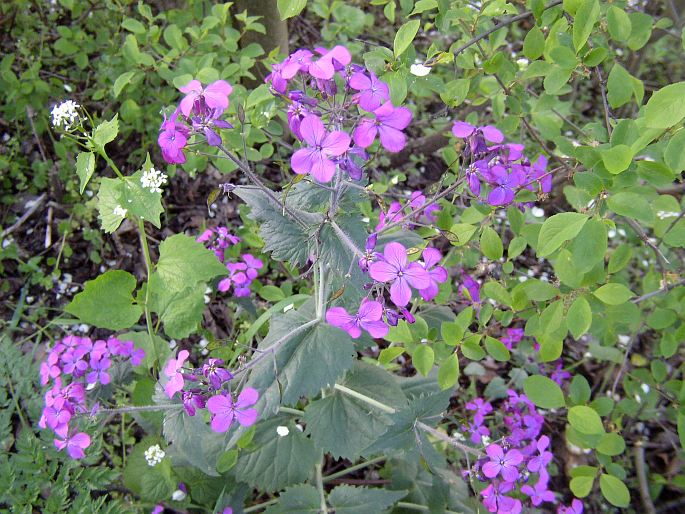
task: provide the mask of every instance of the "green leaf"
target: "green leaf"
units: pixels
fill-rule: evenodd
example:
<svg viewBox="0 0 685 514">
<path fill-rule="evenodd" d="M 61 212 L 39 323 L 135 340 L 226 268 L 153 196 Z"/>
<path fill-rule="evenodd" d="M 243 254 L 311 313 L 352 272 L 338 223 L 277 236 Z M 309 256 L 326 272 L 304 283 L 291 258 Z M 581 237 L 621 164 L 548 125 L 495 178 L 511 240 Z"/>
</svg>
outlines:
<svg viewBox="0 0 685 514">
<path fill-rule="evenodd" d="M 160 217 L 164 210 L 161 203 L 161 193 L 152 191 L 151 189 L 143 187 L 141 180 L 144 172 L 140 170 L 119 182 L 120 199 L 121 205 L 124 208 L 131 214 L 143 220 L 152 223 L 156 228 L 161 228 Z M 146 163 L 149 163 L 149 155 Z"/>
<path fill-rule="evenodd" d="M 664 87 L 651 96 L 645 107 L 645 117 L 647 126 L 651 128 L 666 129 L 671 127 L 681 122 L 685 117 L 685 82 L 679 82 Z"/>
<path fill-rule="evenodd" d="M 600 440 L 596 448 L 599 453 L 610 456 L 616 456 L 622 454 L 624 451 L 626 446 L 624 438 L 617 433 L 612 432 L 604 435 Z"/>
<path fill-rule="evenodd" d="M 217 472 L 222 474 L 228 471 L 233 468 L 236 464 L 238 459 L 239 453 L 237 449 L 233 449 L 223 453 L 217 460 L 216 468 Z"/>
<path fill-rule="evenodd" d="M 532 61 L 538 59 L 543 54 L 545 39 L 541 29 L 535 24 L 532 29 L 529 31 L 524 40 L 523 47 L 523 52 L 526 58 Z"/>
<path fill-rule="evenodd" d="M 480 240 L 481 250 L 486 257 L 492 260 L 499 260 L 503 255 L 503 245 L 499 236 L 495 230 L 488 226 L 485 226 L 482 231 Z"/>
<path fill-rule="evenodd" d="M 163 443 L 160 438 L 152 437 L 146 437 L 138 443 L 128 455 L 126 465 L 123 470 L 123 481 L 125 486 L 132 491 L 141 496 L 142 499 L 153 503 L 168 499 L 178 484 L 173 480 L 170 461 L 167 457 L 154 466 L 149 466 L 145 458 L 145 452 L 151 446 L 156 444 L 163 447 Z"/>
<path fill-rule="evenodd" d="M 83 291 L 75 296 L 73 300 L 65 307 L 65 311 L 75 316 L 84 323 L 116 331 L 128 328 L 137 322 L 142 313 L 142 307 L 133 303 L 134 301 L 132 293 L 136 286 L 136 280 L 134 276 L 127 272 L 120 270 L 110 270 L 93 280 L 87 281 Z"/>
<path fill-rule="evenodd" d="M 455 386 L 458 382 L 460 371 L 460 367 L 458 357 L 456 353 L 452 353 L 441 363 L 438 372 L 438 383 L 441 390 L 449 389 Z"/>
<path fill-rule="evenodd" d="M 574 240 L 570 247 L 575 267 L 581 272 L 585 273 L 591 270 L 599 263 L 603 262 L 608 245 L 608 241 L 606 225 L 597 219 L 590 219 L 585 225 Z"/>
<path fill-rule="evenodd" d="M 310 396 L 316 394 L 323 388 L 333 384 L 346 371 L 353 366 L 353 359 L 356 354 L 352 340 L 346 332 L 325 323 L 318 323 L 298 333 L 283 342 L 283 338 L 305 324 L 316 319 L 314 303 L 311 299 L 296 310 L 290 310 L 286 314 L 273 317 L 268 335 L 259 344 L 259 353 L 273 352 L 254 366 L 247 385 L 256 389 L 261 393 L 258 410 L 266 415 L 276 412 L 280 404 L 289 405 L 295 404 L 302 396 Z M 276 350 L 267 350 L 277 342 Z"/>
<path fill-rule="evenodd" d="M 306 407 L 304 419 L 309 433 L 317 446 L 337 458 L 344 458 L 354 461 L 362 454 L 363 450 L 377 440 L 387 429 L 391 422 L 388 414 L 360 400 L 337 390 L 335 390 L 324 398 L 312 402 Z M 381 368 L 357 361 L 353 370 L 339 383 L 357 392 L 397 409 L 405 407 L 407 400 L 398 383 L 392 375 Z"/>
<path fill-rule="evenodd" d="M 680 130 L 670 139 L 664 153 L 664 160 L 674 173 L 679 173 L 685 170 L 685 153 L 682 148 L 685 148 L 685 130 Z"/>
<path fill-rule="evenodd" d="M 627 70 L 617 63 L 612 67 L 607 80 L 607 100 L 612 108 L 617 108 L 629 102 L 633 94 L 633 78 Z"/>
<path fill-rule="evenodd" d="M 632 257 L 632 247 L 628 245 L 621 245 L 616 248 L 611 255 L 608 266 L 608 272 L 612 274 L 617 272 L 624 268 L 630 261 Z"/>
<path fill-rule="evenodd" d="M 281 289 L 275 286 L 270 285 L 266 285 L 261 288 L 258 292 L 259 296 L 268 301 L 273 302 L 277 302 L 284 299 L 285 295 Z"/>
<path fill-rule="evenodd" d="M 598 413 L 590 407 L 584 406 L 576 406 L 569 409 L 568 414 L 568 421 L 573 428 L 582 434 L 591 435 L 600 435 L 605 433 L 604 427 Z"/>
<path fill-rule="evenodd" d="M 164 332 L 169 338 L 181 339 L 187 337 L 196 330 L 202 320 L 205 307 L 204 296 L 207 287 L 205 282 L 196 283 L 180 291 L 167 287 L 164 282 L 160 279 L 159 274 L 155 271 L 150 282 L 151 286 L 150 309 L 157 314 L 164 325 Z"/>
<path fill-rule="evenodd" d="M 127 17 L 121 22 L 121 27 L 130 32 L 137 34 L 143 34 L 147 32 L 147 30 L 143 24 L 139 21 L 133 18 Z"/>
<path fill-rule="evenodd" d="M 600 13 L 600 8 L 598 0 L 585 0 L 578 9 L 574 15 L 573 32 L 573 45 L 577 52 L 584 46 L 588 39 L 596 22 L 598 21 Z"/>
<path fill-rule="evenodd" d="M 298 429 L 294 427 L 290 430 L 288 435 L 282 437 L 277 434 L 277 427 L 288 425 L 288 419 L 282 415 L 257 423 L 253 441 L 255 450 L 241 452 L 238 461 L 237 467 L 240 471 L 240 479 L 253 487 L 269 493 L 306 480 L 312 472 L 319 456 L 320 451 L 316 449 L 311 439 L 307 437 Z"/>
<path fill-rule="evenodd" d="M 620 215 L 629 217 L 647 223 L 652 223 L 654 220 L 654 214 L 650 202 L 642 195 L 636 193 L 623 191 L 612 195 L 607 200 L 607 206 L 615 213 Z"/>
<path fill-rule="evenodd" d="M 622 480 L 612 475 L 606 474 L 602 474 L 600 477 L 600 489 L 605 499 L 614 506 L 624 508 L 629 506 L 630 502 L 630 494 L 628 489 Z"/>
<path fill-rule="evenodd" d="M 76 164 L 76 171 L 80 180 L 79 193 L 82 195 L 87 185 L 95 170 L 95 155 L 91 152 L 80 152 L 77 157 Z"/>
<path fill-rule="evenodd" d="M 385 512 L 391 506 L 406 495 L 407 491 L 402 490 L 398 491 L 385 489 L 374 489 L 363 487 L 357 487 L 346 485 L 341 485 L 332 490 L 328 499 L 336 514 L 379 514 Z"/>
<path fill-rule="evenodd" d="M 577 340 L 590 329 L 592 321 L 592 311 L 588 301 L 584 297 L 580 296 L 571 304 L 567 314 L 567 326 L 569 331 L 575 340 Z"/>
<path fill-rule="evenodd" d="M 601 151 L 602 162 L 608 171 L 613 174 L 618 174 L 626 170 L 630 165 L 634 156 L 633 151 L 630 147 L 624 144 L 620 144 Z"/>
<path fill-rule="evenodd" d="M 542 224 L 538 238 L 538 243 L 537 254 L 542 257 L 548 256 L 558 249 L 565 241 L 574 238 L 582 229 L 588 219 L 587 215 L 580 213 L 570 212 L 553 215 Z"/>
<path fill-rule="evenodd" d="M 183 51 L 187 48 L 188 44 L 183 35 L 181 30 L 178 26 L 174 24 L 170 24 L 164 29 L 163 36 L 165 42 L 172 48 L 179 51 L 179 52 Z M 188 81 L 186 81 L 183 85 L 187 84 Z"/>
<path fill-rule="evenodd" d="M 123 198 L 122 189 L 123 185 L 120 179 L 103 178 L 100 183 L 100 187 L 98 193 L 98 211 L 102 229 L 107 233 L 112 233 L 117 230 L 121 223 L 125 218 L 125 211 L 121 211 Z"/>
<path fill-rule="evenodd" d="M 115 139 L 118 133 L 118 114 L 116 114 L 111 120 L 102 122 L 98 125 L 97 125 L 93 131 L 93 142 L 97 148 L 104 149 L 105 145 Z"/>
<path fill-rule="evenodd" d="M 502 362 L 507 362 L 510 358 L 510 352 L 502 342 L 497 339 L 493 338 L 489 336 L 486 336 L 485 341 L 485 346 L 487 353 L 497 361 Z"/>
<path fill-rule="evenodd" d="M 321 510 L 321 500 L 319 492 L 314 486 L 306 484 L 300 484 L 288 488 L 279 495 L 277 503 L 268 507 L 264 514 L 318 514 Z"/>
<path fill-rule="evenodd" d="M 553 380 L 541 375 L 533 375 L 526 378 L 523 385 L 524 392 L 529 399 L 537 406 L 544 409 L 557 409 L 565 406 L 564 396 L 562 390 Z"/>
<path fill-rule="evenodd" d="M 508 290 L 498 282 L 492 281 L 488 281 L 483 285 L 482 292 L 484 295 L 495 300 L 502 305 L 511 306 L 513 302 L 512 297 Z"/>
<path fill-rule="evenodd" d="M 299 15 L 305 7 L 307 3 L 307 0 L 277 0 L 277 6 L 281 20 L 285 20 L 292 17 Z"/>
<path fill-rule="evenodd" d="M 129 83 L 136 73 L 135 71 L 129 71 L 123 73 L 117 77 L 112 87 L 115 98 L 119 96 L 124 87 Z"/>
<path fill-rule="evenodd" d="M 402 25 L 398 30 L 395 36 L 393 46 L 395 58 L 398 58 L 412 43 L 420 27 L 420 20 L 411 20 Z"/>
<path fill-rule="evenodd" d="M 422 376 L 427 376 L 433 367 L 434 361 L 434 354 L 433 349 L 429 346 L 424 344 L 417 347 L 412 354 L 412 364 Z"/>
<path fill-rule="evenodd" d="M 594 483 L 595 477 L 594 475 L 592 476 L 580 476 L 576 477 L 571 480 L 569 485 L 571 490 L 576 497 L 580 498 L 584 498 L 589 495 L 592 489 Z"/>
<path fill-rule="evenodd" d="M 616 283 L 609 283 L 602 286 L 593 292 L 594 295 L 603 302 L 608 305 L 620 305 L 628 301 L 634 294 L 632 291 L 622 284 Z"/>
<path fill-rule="evenodd" d="M 443 340 L 449 345 L 454 346 L 458 344 L 462 339 L 464 335 L 465 330 L 458 322 L 454 321 L 455 322 L 444 321 L 441 325 L 441 335 Z"/>
<path fill-rule="evenodd" d="M 206 282 L 217 276 L 227 274 L 225 266 L 218 260 L 214 254 L 192 238 L 183 234 L 176 234 L 165 239 L 159 246 L 159 252 L 160 256 L 156 267 L 156 271 L 163 285 L 171 291 L 179 292 L 200 282 Z"/>
<path fill-rule="evenodd" d="M 610 35 L 615 41 L 622 42 L 627 41 L 631 34 L 632 28 L 630 18 L 624 10 L 615 6 L 610 6 L 607 12 L 607 24 Z"/>
</svg>

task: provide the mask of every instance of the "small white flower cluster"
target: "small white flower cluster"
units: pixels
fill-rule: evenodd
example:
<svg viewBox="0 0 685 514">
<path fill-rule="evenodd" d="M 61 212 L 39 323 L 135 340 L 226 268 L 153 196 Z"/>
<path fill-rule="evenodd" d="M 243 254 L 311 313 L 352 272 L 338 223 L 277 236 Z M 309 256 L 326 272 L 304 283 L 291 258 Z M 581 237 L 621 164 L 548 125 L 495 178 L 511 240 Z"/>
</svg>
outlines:
<svg viewBox="0 0 685 514">
<path fill-rule="evenodd" d="M 51 112 L 52 120 L 52 125 L 56 128 L 63 127 L 67 131 L 71 126 L 79 117 L 78 111 L 79 105 L 72 100 L 68 100 L 54 106 Z"/>
<path fill-rule="evenodd" d="M 159 445 L 156 444 L 151 446 L 144 452 L 144 456 L 147 463 L 151 467 L 155 466 L 161 462 L 164 458 L 166 454 Z"/>
<path fill-rule="evenodd" d="M 141 183 L 143 187 L 148 189 L 154 193 L 156 192 L 161 193 L 162 191 L 161 186 L 167 184 L 167 175 L 161 171 L 157 170 L 153 167 L 148 170 L 143 172 L 141 179 Z"/>
<path fill-rule="evenodd" d="M 415 76 L 422 77 L 427 76 L 431 71 L 431 67 L 425 66 L 422 62 L 417 62 L 410 66 L 410 73 Z"/>
<path fill-rule="evenodd" d="M 117 205 L 113 210 L 114 215 L 122 218 L 126 217 L 127 213 L 127 209 L 123 208 L 121 205 Z"/>
</svg>

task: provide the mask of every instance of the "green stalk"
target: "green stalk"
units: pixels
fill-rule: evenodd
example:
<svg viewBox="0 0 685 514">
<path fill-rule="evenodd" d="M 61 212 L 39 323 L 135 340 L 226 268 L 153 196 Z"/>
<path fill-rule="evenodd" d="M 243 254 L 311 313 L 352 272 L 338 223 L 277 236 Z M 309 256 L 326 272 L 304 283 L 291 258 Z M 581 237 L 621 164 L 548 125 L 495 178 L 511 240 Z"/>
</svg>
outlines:
<svg viewBox="0 0 685 514">
<path fill-rule="evenodd" d="M 150 344 L 152 348 L 155 359 L 153 369 L 157 369 L 158 360 L 159 356 L 158 356 L 153 336 L 154 334 L 149 306 L 150 282 L 152 269 L 152 265 L 147 238 L 145 231 L 144 223 L 142 219 L 138 219 L 138 229 L 139 229 L 141 245 L 145 260 L 147 273 L 144 310 L 147 328 Z"/>
</svg>

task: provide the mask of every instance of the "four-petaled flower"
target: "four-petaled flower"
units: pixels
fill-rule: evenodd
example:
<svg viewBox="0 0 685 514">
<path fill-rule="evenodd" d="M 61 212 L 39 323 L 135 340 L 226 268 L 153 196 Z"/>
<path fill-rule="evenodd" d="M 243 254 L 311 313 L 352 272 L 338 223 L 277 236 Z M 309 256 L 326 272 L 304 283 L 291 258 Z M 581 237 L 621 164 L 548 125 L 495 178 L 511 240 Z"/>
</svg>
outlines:
<svg viewBox="0 0 685 514">
<path fill-rule="evenodd" d="M 241 426 L 250 426 L 254 424 L 258 415 L 258 411 L 253 408 L 248 408 L 257 402 L 259 395 L 255 389 L 249 387 L 242 390 L 235 403 L 229 393 L 212 396 L 207 402 L 206 407 L 212 415 L 211 428 L 216 432 L 222 433 L 227 431 L 235 418 Z"/>
<path fill-rule="evenodd" d="M 439 288 L 438 284 L 443 283 L 447 280 L 448 276 L 447 271 L 444 267 L 436 265 L 442 260 L 442 255 L 438 249 L 426 247 L 422 253 L 423 261 L 422 265 L 429 275 L 430 285 L 427 287 L 419 290 L 419 293 L 425 301 L 431 301 L 439 294 Z"/>
<path fill-rule="evenodd" d="M 319 117 L 309 114 L 303 119 L 299 127 L 302 138 L 309 146 L 299 149 L 292 155 L 291 164 L 294 172 L 298 174 L 310 174 L 319 182 L 323 183 L 330 182 L 335 173 L 336 165 L 330 158 L 339 156 L 345 153 L 349 147 L 351 141 L 349 135 L 341 131 L 328 132 Z"/>
<path fill-rule="evenodd" d="M 394 304 L 402 307 L 407 305 L 411 298 L 411 290 L 410 285 L 419 290 L 428 288 L 431 282 L 429 273 L 418 263 L 408 263 L 407 252 L 402 244 L 395 242 L 386 244 L 383 255 L 383 260 L 372 263 L 369 267 L 369 273 L 372 278 L 380 282 L 390 282 L 390 296 Z"/>
<path fill-rule="evenodd" d="M 227 82 L 223 80 L 218 80 L 203 88 L 201 82 L 197 80 L 192 80 L 186 85 L 178 89 L 186 95 L 181 101 L 179 107 L 184 116 L 189 117 L 194 107 L 207 107 L 210 109 L 219 109 L 223 110 L 227 108 L 229 104 L 228 96 L 232 93 L 232 86 Z M 196 102 L 201 105 L 196 106 Z M 196 111 L 202 110 L 196 108 Z"/>
<path fill-rule="evenodd" d="M 353 139 L 358 146 L 365 148 L 371 145 L 378 134 L 379 135 L 381 144 L 385 149 L 391 152 L 398 152 L 402 150 L 406 144 L 406 135 L 401 131 L 408 126 L 412 118 L 412 113 L 407 107 L 395 107 L 388 101 L 373 111 L 375 119 L 365 118 L 361 121 L 353 133 Z"/>
<path fill-rule="evenodd" d="M 367 331 L 373 338 L 380 338 L 385 336 L 390 328 L 382 321 L 383 307 L 379 302 L 373 301 L 364 301 L 360 306 L 357 315 L 350 315 L 343 307 L 333 307 L 326 312 L 326 322 L 345 331 L 354 339 L 358 338 L 361 334 L 362 329 Z"/>
<path fill-rule="evenodd" d="M 60 451 L 66 448 L 67 452 L 72 459 L 80 459 L 85 456 L 84 449 L 90 446 L 91 440 L 89 435 L 83 432 L 80 432 L 69 436 L 68 431 L 69 431 L 68 426 L 64 425 L 54 430 L 60 439 L 55 438 L 54 443 L 59 452 Z"/>
<path fill-rule="evenodd" d="M 352 75 L 349 81 L 349 86 L 353 89 L 360 91 L 353 97 L 359 101 L 359 105 L 366 111 L 373 111 L 382 105 L 381 104 L 389 99 L 389 89 L 387 84 L 379 80 L 374 73 L 370 71 L 368 76 L 361 72 L 357 72 Z"/>
<path fill-rule="evenodd" d="M 506 482 L 514 482 L 519 476 L 519 471 L 517 467 L 523 460 L 523 455 L 518 450 L 512 449 L 507 452 L 499 445 L 495 444 L 491 444 L 486 448 L 486 452 L 490 460 L 484 464 L 482 469 L 485 476 L 489 478 L 495 478 L 499 473 Z"/>
<path fill-rule="evenodd" d="M 175 393 L 182 390 L 184 386 L 184 381 L 183 374 L 179 371 L 182 369 L 185 362 L 189 356 L 189 352 L 186 350 L 180 350 L 176 359 L 170 359 L 167 364 L 164 370 L 164 375 L 169 378 L 164 387 L 165 392 L 169 398 L 173 397 Z"/>
</svg>

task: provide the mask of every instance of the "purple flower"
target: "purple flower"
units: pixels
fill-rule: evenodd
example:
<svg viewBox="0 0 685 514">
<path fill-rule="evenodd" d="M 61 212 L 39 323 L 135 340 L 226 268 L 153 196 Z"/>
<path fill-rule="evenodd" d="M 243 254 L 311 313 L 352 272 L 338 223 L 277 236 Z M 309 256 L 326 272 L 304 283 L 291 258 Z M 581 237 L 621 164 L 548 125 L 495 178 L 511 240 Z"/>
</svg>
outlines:
<svg viewBox="0 0 685 514">
<path fill-rule="evenodd" d="M 563 386 L 564 382 L 570 378 L 571 374 L 563 369 L 563 362 L 558 362 L 555 371 L 554 370 L 550 376 L 552 380 L 556 382 L 559 386 Z"/>
<path fill-rule="evenodd" d="M 61 439 L 54 438 L 54 443 L 59 452 L 60 451 L 66 448 L 69 455 L 72 459 L 80 459 L 85 456 L 84 449 L 90 446 L 91 440 L 88 434 L 82 432 L 69 436 L 68 433 L 68 428 L 66 425 L 55 430 L 56 433 Z"/>
<path fill-rule="evenodd" d="M 481 425 L 484 421 L 485 416 L 493 411 L 491 403 L 485 401 L 481 398 L 477 398 L 465 404 L 465 408 L 471 411 L 475 411 L 474 420 L 474 424 Z"/>
<path fill-rule="evenodd" d="M 177 109 L 169 120 L 165 119 L 160 128 L 161 131 L 158 137 L 158 144 L 161 148 L 163 157 L 166 162 L 170 164 L 182 164 L 186 162 L 186 157 L 182 150 L 187 145 L 188 137 L 188 129 L 181 124 L 177 122 L 179 112 Z"/>
<path fill-rule="evenodd" d="M 503 166 L 493 166 L 490 170 L 490 175 L 492 183 L 496 185 L 489 194 L 487 201 L 494 206 L 507 205 L 513 201 L 515 194 L 514 189 L 524 183 L 525 177 L 518 167 L 514 167 L 510 173 Z"/>
<path fill-rule="evenodd" d="M 222 384 L 232 379 L 233 375 L 221 366 L 224 364 L 224 360 L 211 358 L 202 366 L 202 375 L 208 379 L 213 388 L 219 390 L 222 386 Z"/>
<path fill-rule="evenodd" d="M 270 82 L 275 91 L 284 95 L 287 89 L 288 81 L 294 77 L 300 69 L 301 63 L 289 56 L 282 63 L 273 64 L 271 73 L 265 78 L 265 82 Z"/>
<path fill-rule="evenodd" d="M 242 258 L 245 263 L 247 267 L 246 271 L 246 275 L 250 280 L 254 280 L 258 275 L 258 271 L 264 266 L 263 262 L 259 259 L 250 254 L 243 254 Z"/>
<path fill-rule="evenodd" d="M 369 273 L 372 278 L 380 282 L 391 282 L 390 296 L 394 304 L 401 307 L 406 306 L 411 298 L 411 292 L 410 285 L 419 290 L 425 289 L 430 286 L 430 275 L 419 263 L 408 264 L 407 253 L 403 245 L 396 242 L 386 244 L 383 256 L 384 260 L 372 263 L 369 267 Z"/>
<path fill-rule="evenodd" d="M 471 137 L 479 133 L 483 135 L 484 138 L 493 143 L 502 143 L 504 139 L 503 134 L 495 126 L 488 125 L 480 127 L 476 127 L 466 122 L 456 121 L 452 128 L 452 132 L 455 137 L 466 139 Z"/>
<path fill-rule="evenodd" d="M 164 506 L 160 504 L 157 504 L 153 509 L 151 512 L 151 514 L 163 514 L 164 510 Z"/>
<path fill-rule="evenodd" d="M 340 156 L 346 152 L 350 144 L 350 137 L 342 131 L 327 132 L 321 120 L 316 115 L 307 115 L 302 121 L 300 127 L 301 136 L 309 146 L 296 151 L 291 158 L 291 164 L 294 172 L 298 174 L 305 174 L 309 173 L 319 182 L 325 183 L 330 182 L 335 173 L 335 163 L 328 157 Z"/>
<path fill-rule="evenodd" d="M 371 263 L 375 262 L 382 255 L 374 251 L 377 241 L 378 234 L 373 232 L 367 239 L 365 245 L 365 252 L 363 256 L 359 259 L 358 264 L 359 268 L 364 272 L 368 272 L 369 267 Z"/>
<path fill-rule="evenodd" d="M 343 307 L 333 307 L 326 312 L 326 321 L 333 326 L 340 328 L 345 331 L 354 339 L 358 338 L 361 334 L 362 329 L 367 331 L 373 338 L 382 338 L 388 333 L 389 327 L 382 321 L 383 311 L 383 307 L 379 302 L 373 301 L 363 301 L 356 315 L 351 315 Z"/>
<path fill-rule="evenodd" d="M 202 116 L 196 116 L 192 118 L 192 127 L 196 132 L 200 132 L 204 134 L 208 145 L 217 147 L 221 145 L 222 141 L 221 138 L 213 128 L 221 128 L 225 129 L 234 128 L 231 124 L 223 120 L 218 119 L 223 113 L 223 109 L 210 109 L 207 114 Z"/>
<path fill-rule="evenodd" d="M 54 430 L 67 425 L 73 414 L 73 410 L 69 402 L 62 398 L 56 398 L 51 406 L 46 407 L 43 412 L 47 426 Z"/>
<path fill-rule="evenodd" d="M 439 292 L 439 288 L 438 284 L 443 283 L 447 280 L 448 276 L 447 272 L 445 268 L 437 265 L 442 258 L 442 255 L 438 249 L 426 247 L 422 253 L 423 261 L 423 268 L 428 272 L 430 283 L 428 287 L 419 290 L 419 293 L 425 301 L 429 301 L 435 298 Z"/>
<path fill-rule="evenodd" d="M 189 117 L 191 112 L 194 108 L 197 113 L 201 112 L 205 106 L 211 109 L 219 109 L 223 110 L 227 108 L 229 104 L 228 96 L 232 93 L 232 86 L 227 82 L 223 80 L 216 81 L 203 88 L 199 80 L 192 80 L 186 85 L 178 89 L 186 95 L 181 101 L 179 107 L 184 116 Z"/>
<path fill-rule="evenodd" d="M 111 360 L 105 357 L 101 358 L 97 358 L 91 357 L 90 362 L 90 366 L 92 370 L 86 377 L 87 382 L 90 384 L 94 384 L 100 382 L 102 385 L 106 385 L 110 383 L 110 376 L 107 371 L 111 365 Z"/>
<path fill-rule="evenodd" d="M 205 407 L 205 400 L 203 396 L 197 391 L 188 390 L 184 390 L 182 396 L 182 400 L 184 408 L 187 414 L 192 417 L 196 414 L 196 409 L 200 409 Z"/>
<path fill-rule="evenodd" d="M 379 107 L 385 101 L 389 99 L 389 89 L 386 83 L 379 80 L 373 72 L 369 71 L 369 76 L 360 72 L 354 73 L 349 80 L 349 86 L 353 89 L 360 91 L 354 97 L 362 108 L 367 111 L 373 111 Z"/>
<path fill-rule="evenodd" d="M 495 512 L 499 514 L 517 514 L 521 512 L 522 506 L 520 501 L 505 495 L 513 489 L 513 485 L 506 482 L 496 482 L 491 484 L 480 493 L 483 498 L 483 503 L 489 512 Z"/>
<path fill-rule="evenodd" d="M 184 386 L 184 379 L 182 373 L 178 370 L 181 370 L 185 362 L 189 356 L 189 352 L 186 350 L 180 350 L 176 359 L 170 359 L 164 369 L 164 375 L 169 378 L 164 387 L 165 392 L 169 398 L 173 397 L 175 393 L 182 390 Z"/>
<path fill-rule="evenodd" d="M 502 343 L 510 350 L 512 350 L 514 344 L 519 343 L 524 335 L 524 328 L 507 328 L 506 335 L 501 338 Z"/>
<path fill-rule="evenodd" d="M 527 485 L 521 486 L 521 492 L 529 496 L 533 505 L 538 506 L 544 502 L 554 502 L 555 498 L 554 493 L 547 488 L 547 482 L 539 480 L 534 487 Z"/>
<path fill-rule="evenodd" d="M 347 172 L 351 179 L 356 180 L 361 180 L 363 171 L 363 164 L 369 157 L 365 150 L 359 147 L 354 146 L 347 150 L 338 163 L 341 169 Z"/>
<path fill-rule="evenodd" d="M 351 62 L 351 53 L 343 46 L 337 45 L 330 50 L 324 53 L 318 60 L 310 62 L 308 68 L 309 74 L 318 79 L 329 80 L 333 78 L 335 72 L 336 64 L 344 66 Z"/>
<path fill-rule="evenodd" d="M 374 229 L 377 233 L 388 224 L 390 224 L 397 220 L 401 218 L 403 206 L 397 201 L 393 201 L 388 209 L 387 213 L 380 211 L 379 222 Z"/>
<path fill-rule="evenodd" d="M 75 350 L 70 350 L 61 355 L 62 371 L 66 374 L 73 374 L 77 376 L 83 374 L 88 367 L 88 363 L 80 358 L 85 354 L 81 351 Z"/>
<path fill-rule="evenodd" d="M 535 444 L 535 448 L 537 449 L 538 455 L 530 459 L 527 465 L 529 471 L 538 473 L 548 465 L 553 458 L 553 454 L 546 450 L 550 443 L 549 438 L 543 434 Z"/>
<path fill-rule="evenodd" d="M 391 152 L 398 152 L 402 150 L 406 144 L 406 135 L 401 131 L 408 126 L 412 118 L 412 113 L 407 107 L 395 107 L 389 101 L 373 111 L 375 119 L 365 118 L 358 125 L 353 134 L 353 138 L 356 144 L 363 148 L 370 146 L 378 134 L 380 137 L 381 145 L 387 150 Z"/>
<path fill-rule="evenodd" d="M 470 276 L 462 273 L 463 276 L 462 283 L 459 287 L 460 292 L 473 304 L 480 304 L 481 300 L 480 295 L 480 284 L 474 279 Z"/>
<path fill-rule="evenodd" d="M 234 404 L 230 393 L 212 396 L 207 402 L 207 408 L 212 415 L 211 428 L 216 432 L 222 433 L 228 430 L 234 419 L 243 426 L 250 426 L 254 424 L 258 415 L 258 411 L 253 408 L 247 408 L 256 403 L 259 397 L 259 393 L 254 389 L 249 387 L 242 390 Z"/>
<path fill-rule="evenodd" d="M 491 444 L 486 448 L 486 452 L 491 461 L 485 463 L 482 469 L 485 476 L 489 478 L 494 478 L 500 474 L 506 482 L 514 482 L 519 476 L 519 472 L 517 467 L 523 460 L 523 456 L 518 450 L 512 449 L 505 453 L 502 447 L 496 444 Z"/>
<path fill-rule="evenodd" d="M 539 185 L 540 191 L 543 193 L 549 193 L 552 188 L 552 176 L 546 172 L 546 169 L 548 161 L 544 155 L 539 155 L 538 159 L 534 162 L 530 168 L 530 179 L 536 181 Z M 530 190 L 535 190 L 535 181 L 527 186 Z"/>
<path fill-rule="evenodd" d="M 576 498 L 574 498 L 570 506 L 564 506 L 562 505 L 558 507 L 557 514 L 582 514 L 584 509 L 582 501 Z"/>
<path fill-rule="evenodd" d="M 222 292 L 228 291 L 232 285 L 236 287 L 244 286 L 249 280 L 245 272 L 248 266 L 244 263 L 227 263 L 226 266 L 229 272 L 229 276 L 221 280 L 218 284 L 217 289 Z"/>
<path fill-rule="evenodd" d="M 145 351 L 141 348 L 137 348 L 139 349 L 133 349 L 130 354 L 130 362 L 132 366 L 139 366 L 143 361 L 145 357 Z"/>
</svg>

